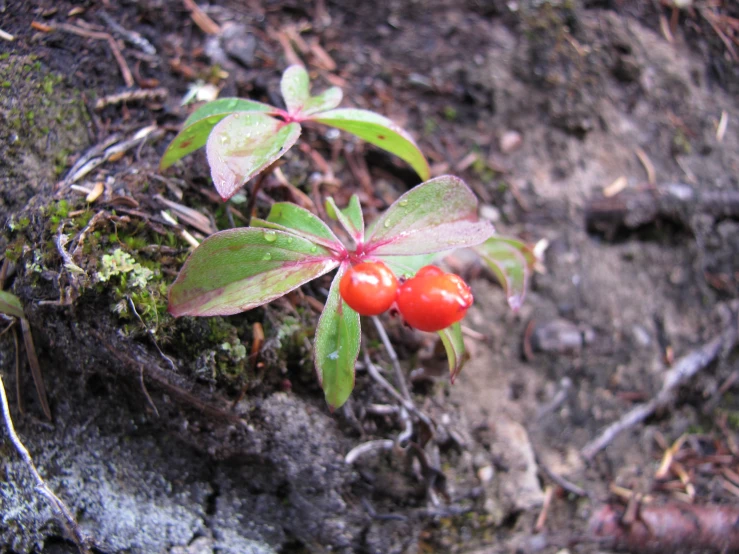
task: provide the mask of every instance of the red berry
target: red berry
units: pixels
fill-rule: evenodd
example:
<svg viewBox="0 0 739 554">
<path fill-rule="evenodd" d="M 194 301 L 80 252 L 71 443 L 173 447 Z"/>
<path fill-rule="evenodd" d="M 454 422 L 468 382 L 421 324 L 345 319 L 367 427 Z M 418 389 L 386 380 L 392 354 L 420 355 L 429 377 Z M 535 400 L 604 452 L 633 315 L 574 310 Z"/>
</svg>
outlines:
<svg viewBox="0 0 739 554">
<path fill-rule="evenodd" d="M 361 315 L 378 315 L 388 310 L 396 298 L 398 287 L 398 280 L 389 268 L 383 262 L 362 262 L 352 267 L 345 273 L 340 282 L 339 289 L 342 298 L 349 306 Z"/>
<path fill-rule="evenodd" d="M 414 277 L 406 281 L 398 290 L 397 303 L 398 310 L 408 325 L 423 331 L 432 332 L 442 330 L 459 321 L 463 318 L 474 300 L 469 287 L 459 276 L 451 274 L 445 274 L 439 269 L 432 266 L 425 266 Z"/>
<path fill-rule="evenodd" d="M 415 278 L 421 278 L 435 276 L 444 275 L 443 270 L 437 267 L 438 266 L 429 265 L 423 267 L 418 270 L 414 277 Z"/>
</svg>

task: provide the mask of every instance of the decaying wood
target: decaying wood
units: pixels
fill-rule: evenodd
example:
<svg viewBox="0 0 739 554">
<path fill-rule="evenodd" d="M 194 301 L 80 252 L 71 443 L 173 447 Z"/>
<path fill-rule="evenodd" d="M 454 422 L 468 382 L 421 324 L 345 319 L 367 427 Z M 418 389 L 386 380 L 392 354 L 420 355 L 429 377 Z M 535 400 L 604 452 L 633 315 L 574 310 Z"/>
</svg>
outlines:
<svg viewBox="0 0 739 554">
<path fill-rule="evenodd" d="M 653 222 L 661 218 L 672 220 L 691 229 L 691 221 L 695 216 L 704 214 L 717 218 L 739 218 L 739 193 L 735 191 L 699 190 L 685 184 L 669 184 L 660 186 L 626 190 L 612 197 L 599 197 L 590 200 L 585 208 L 585 222 L 588 230 L 602 234 L 611 240 L 618 231 L 634 229 Z"/>
<path fill-rule="evenodd" d="M 589 522 L 589 534 L 606 547 L 641 554 L 664 552 L 675 554 L 683 552 L 739 552 L 739 507 L 711 505 L 702 506 L 678 503 L 655 506 L 642 504 L 638 505 L 637 511 L 633 520 L 627 521 L 625 509 L 611 505 L 605 505 L 595 511 Z"/>
</svg>

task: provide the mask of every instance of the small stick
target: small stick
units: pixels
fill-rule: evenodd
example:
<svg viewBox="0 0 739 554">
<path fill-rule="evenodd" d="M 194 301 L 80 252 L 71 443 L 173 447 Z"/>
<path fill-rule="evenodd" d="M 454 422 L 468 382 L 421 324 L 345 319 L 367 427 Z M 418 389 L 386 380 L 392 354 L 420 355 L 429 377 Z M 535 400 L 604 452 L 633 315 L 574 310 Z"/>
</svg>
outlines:
<svg viewBox="0 0 739 554">
<path fill-rule="evenodd" d="M 51 421 L 52 417 L 44 382 L 32 337 L 30 326 L 28 320 L 24 318 L 20 318 L 21 328 L 23 337 L 28 361 L 41 406 L 46 417 Z"/>
<path fill-rule="evenodd" d="M 118 64 L 125 83 L 128 88 L 133 87 L 135 82 L 126 61 L 117 45 L 115 40 L 111 35 L 107 33 L 85 30 L 70 24 L 61 23 L 56 28 L 80 36 L 101 40 L 106 40 Z"/>
<path fill-rule="evenodd" d="M 220 26 L 216 23 L 192 0 L 183 0 L 183 4 L 190 14 L 193 21 L 204 33 L 212 35 L 220 34 L 221 30 Z"/>
<path fill-rule="evenodd" d="M 560 475 L 556 473 L 539 459 L 537 455 L 538 466 L 547 477 L 553 482 L 564 490 L 577 496 L 584 497 L 589 497 L 590 495 L 587 491 Z"/>
<path fill-rule="evenodd" d="M 257 178 L 252 187 L 250 196 L 247 204 L 246 215 L 247 220 L 246 225 L 247 227 L 251 226 L 251 221 L 256 203 L 258 193 L 262 186 L 262 185 L 266 178 L 272 171 L 275 166 L 273 163 L 262 171 L 260 175 Z"/>
<path fill-rule="evenodd" d="M 99 12 L 99 17 L 113 29 L 117 33 L 124 37 L 126 41 L 135 46 L 148 55 L 153 56 L 157 54 L 155 47 L 145 38 L 137 32 L 126 29 L 118 23 L 110 16 L 105 11 Z"/>
<path fill-rule="evenodd" d="M 543 530 L 545 525 L 554 491 L 554 487 L 550 485 L 546 487 L 544 499 L 542 507 L 534 527 L 534 532 L 539 533 Z"/>
<path fill-rule="evenodd" d="M 14 328 L 15 321 L 13 321 L 8 328 L 13 327 L 13 335 L 15 346 L 15 367 L 16 389 L 16 395 L 19 412 L 24 416 L 23 402 L 21 386 L 20 357 L 20 349 L 17 331 L 15 327 Z"/>
<path fill-rule="evenodd" d="M 168 97 L 168 90 L 162 87 L 151 89 L 143 89 L 127 91 L 120 93 L 108 95 L 98 99 L 95 103 L 94 108 L 97 112 L 106 107 L 132 101 L 153 100 L 160 100 Z"/>
<path fill-rule="evenodd" d="M 650 185 L 654 185 L 656 182 L 656 172 L 654 166 L 644 150 L 639 147 L 635 147 L 635 153 L 642 164 L 644 168 L 647 175 L 647 180 Z"/>
<path fill-rule="evenodd" d="M 379 440 L 375 440 L 363 443 L 355 447 L 348 452 L 344 460 L 347 465 L 350 465 L 356 462 L 359 457 L 376 450 L 388 450 L 392 449 L 395 443 L 393 440 L 387 439 L 383 439 Z"/>
<path fill-rule="evenodd" d="M 718 357 L 722 350 L 728 350 L 734 347 L 737 341 L 737 332 L 735 320 L 722 334 L 701 347 L 680 358 L 670 370 L 666 373 L 662 387 L 656 396 L 647 403 L 636 406 L 602 431 L 597 437 L 585 445 L 581 451 L 581 455 L 588 461 L 593 459 L 595 455 L 611 443 L 617 435 L 643 421 L 656 411 L 665 406 L 671 401 L 675 389 L 686 382 Z"/>
<path fill-rule="evenodd" d="M 409 411 L 419 417 L 429 428 L 434 429 L 435 427 L 429 417 L 418 409 L 412 401 L 403 397 L 379 372 L 377 368 L 371 360 L 366 350 L 364 353 L 364 359 L 369 375 L 376 381 L 389 393 L 405 407 Z"/>
<path fill-rule="evenodd" d="M 15 431 L 11 417 L 4 384 L 0 375 L 0 398 L 3 416 L 9 437 L 16 450 L 32 474 L 35 482 L 37 491 L 47 499 L 57 513 L 63 526 L 82 554 L 90 554 L 90 550 L 87 545 L 88 539 L 84 537 L 73 515 L 64 502 L 51 491 L 39 473 L 30 454 L 18 437 Z"/>
<path fill-rule="evenodd" d="M 372 320 L 391 361 L 394 371 L 396 381 L 401 393 L 405 399 L 410 400 L 411 398 L 410 393 L 407 387 L 406 381 L 399 363 L 399 359 L 381 322 L 377 316 L 372 316 Z"/>
</svg>

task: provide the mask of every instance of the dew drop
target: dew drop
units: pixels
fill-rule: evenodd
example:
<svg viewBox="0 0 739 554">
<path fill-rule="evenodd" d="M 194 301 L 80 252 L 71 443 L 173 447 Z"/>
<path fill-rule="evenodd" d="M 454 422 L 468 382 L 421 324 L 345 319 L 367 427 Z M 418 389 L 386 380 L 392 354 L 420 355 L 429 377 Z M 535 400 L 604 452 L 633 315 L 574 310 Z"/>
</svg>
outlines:
<svg viewBox="0 0 739 554">
<path fill-rule="evenodd" d="M 318 248 L 316 246 L 312 246 L 310 250 L 313 253 L 317 252 Z"/>
<path fill-rule="evenodd" d="M 268 253 L 265 253 L 262 259 L 265 261 L 268 261 L 272 259 L 271 253 L 267 252 Z"/>
<path fill-rule="evenodd" d="M 384 227 L 386 228 L 390 228 L 391 224 L 389 220 L 386 220 L 384 223 Z"/>
<path fill-rule="evenodd" d="M 287 239 L 287 243 L 290 244 L 293 242 L 293 238 L 289 237 Z"/>
<path fill-rule="evenodd" d="M 337 360 L 339 356 L 339 354 L 338 350 L 332 352 L 327 355 L 327 358 L 331 360 Z"/>
<path fill-rule="evenodd" d="M 399 201 L 399 205 L 402 207 L 403 207 L 407 206 L 408 202 L 408 200 L 406 199 Z"/>
<path fill-rule="evenodd" d="M 265 231 L 264 234 L 264 240 L 271 243 L 276 241 L 277 239 L 277 235 L 275 231 Z"/>
</svg>

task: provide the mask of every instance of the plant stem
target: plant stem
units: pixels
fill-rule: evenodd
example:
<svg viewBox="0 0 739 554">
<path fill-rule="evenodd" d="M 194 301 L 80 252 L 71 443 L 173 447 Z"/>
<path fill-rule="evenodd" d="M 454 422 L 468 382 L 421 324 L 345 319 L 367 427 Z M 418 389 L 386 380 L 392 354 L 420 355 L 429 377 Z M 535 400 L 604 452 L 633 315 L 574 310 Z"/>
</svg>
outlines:
<svg viewBox="0 0 739 554">
<path fill-rule="evenodd" d="M 394 371 L 395 379 L 402 395 L 407 400 L 411 399 L 410 393 L 406 383 L 405 377 L 400 366 L 398 357 L 381 322 L 377 316 L 372 316 L 372 320 L 376 328 L 382 342 L 390 358 Z"/>
<path fill-rule="evenodd" d="M 255 209 L 258 193 L 261 188 L 263 183 L 268 175 L 271 174 L 275 167 L 277 167 L 276 161 L 274 162 L 266 168 L 260 174 L 257 178 L 252 187 L 248 201 L 246 215 L 247 220 L 246 225 L 247 227 L 251 226 L 251 221 L 254 209 Z"/>
</svg>

